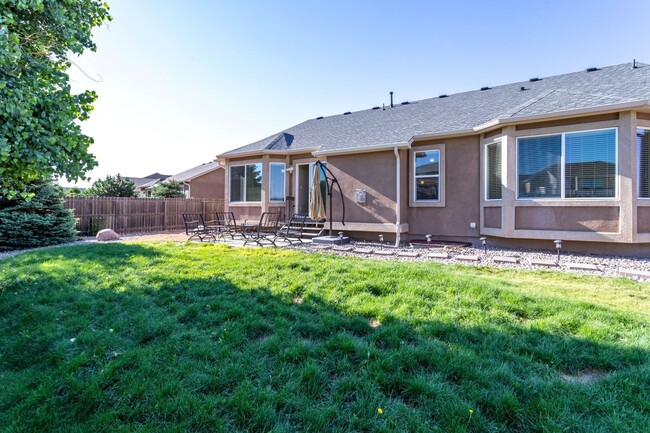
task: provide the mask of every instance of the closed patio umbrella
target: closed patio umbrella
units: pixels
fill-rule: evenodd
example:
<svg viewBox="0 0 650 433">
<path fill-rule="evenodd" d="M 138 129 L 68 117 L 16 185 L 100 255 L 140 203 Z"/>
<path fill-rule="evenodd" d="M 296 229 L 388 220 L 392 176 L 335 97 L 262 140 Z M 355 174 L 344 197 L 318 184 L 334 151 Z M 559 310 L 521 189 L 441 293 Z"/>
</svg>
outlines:
<svg viewBox="0 0 650 433">
<path fill-rule="evenodd" d="M 309 217 L 313 220 L 318 221 L 322 220 L 326 218 L 323 202 L 323 198 L 321 193 L 319 169 L 317 165 L 313 165 L 313 172 L 311 190 L 309 212 Z"/>
</svg>

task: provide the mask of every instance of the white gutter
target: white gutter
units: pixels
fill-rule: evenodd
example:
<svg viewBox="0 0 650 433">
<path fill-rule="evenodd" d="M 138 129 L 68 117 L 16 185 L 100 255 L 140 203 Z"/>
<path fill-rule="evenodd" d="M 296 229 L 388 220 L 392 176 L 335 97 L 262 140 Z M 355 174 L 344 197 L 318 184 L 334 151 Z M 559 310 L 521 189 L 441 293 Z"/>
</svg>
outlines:
<svg viewBox="0 0 650 433">
<path fill-rule="evenodd" d="M 217 159 L 230 159 L 246 157 L 250 156 L 273 155 L 283 155 L 310 153 L 319 149 L 319 147 L 310 147 L 308 148 L 285 150 L 267 150 L 265 149 L 253 151 L 249 151 L 234 153 L 236 151 L 232 151 L 217 155 L 216 156 Z"/>
<path fill-rule="evenodd" d="M 398 147 L 397 145 L 393 148 L 396 160 L 396 234 L 395 247 L 398 248 L 401 240 L 401 190 L 400 186 L 401 182 L 401 161 L 399 153 Z"/>
<path fill-rule="evenodd" d="M 433 139 L 444 138 L 449 138 L 465 136 L 470 135 L 474 135 L 477 133 L 472 129 L 465 129 L 467 130 L 462 130 L 450 132 L 444 132 L 428 134 L 414 135 L 409 141 L 409 147 L 413 142 L 417 141 Z"/>
<path fill-rule="evenodd" d="M 570 117 L 576 117 L 591 114 L 605 114 L 611 112 L 616 112 L 628 109 L 639 108 L 648 108 L 650 104 L 649 100 L 612 104 L 596 107 L 586 108 L 534 115 L 517 117 L 502 119 L 495 119 L 476 126 L 472 129 L 476 133 L 489 129 L 506 125 L 551 119 L 560 119 Z"/>
<path fill-rule="evenodd" d="M 354 154 L 366 153 L 384 151 L 389 151 L 396 147 L 403 148 L 410 148 L 410 142 L 399 142 L 395 143 L 386 143 L 368 146 L 351 148 L 315 151 L 311 154 L 317 157 L 322 156 Z"/>
</svg>

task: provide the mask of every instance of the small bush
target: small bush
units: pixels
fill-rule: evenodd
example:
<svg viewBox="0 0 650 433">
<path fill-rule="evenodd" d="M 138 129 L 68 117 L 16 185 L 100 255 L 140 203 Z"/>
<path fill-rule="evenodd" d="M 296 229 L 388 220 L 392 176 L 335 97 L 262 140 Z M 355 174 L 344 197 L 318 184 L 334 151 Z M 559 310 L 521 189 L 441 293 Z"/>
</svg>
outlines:
<svg viewBox="0 0 650 433">
<path fill-rule="evenodd" d="M 90 224 L 88 230 L 88 234 L 92 236 L 96 236 L 98 232 L 106 228 L 106 221 L 105 217 L 101 216 L 96 216 L 98 217 L 92 217 L 90 221 Z"/>
<path fill-rule="evenodd" d="M 28 185 L 28 192 L 35 194 L 29 199 L 17 197 L 11 200 L 0 200 L 0 251 L 51 245 L 74 241 L 76 237 L 75 221 L 72 211 L 64 209 L 64 194 L 61 188 L 50 181 L 45 180 Z"/>
<path fill-rule="evenodd" d="M 158 198 L 185 198 L 184 188 L 183 184 L 175 180 L 171 179 L 167 179 L 159 183 L 153 187 L 151 193 L 151 197 Z"/>
</svg>

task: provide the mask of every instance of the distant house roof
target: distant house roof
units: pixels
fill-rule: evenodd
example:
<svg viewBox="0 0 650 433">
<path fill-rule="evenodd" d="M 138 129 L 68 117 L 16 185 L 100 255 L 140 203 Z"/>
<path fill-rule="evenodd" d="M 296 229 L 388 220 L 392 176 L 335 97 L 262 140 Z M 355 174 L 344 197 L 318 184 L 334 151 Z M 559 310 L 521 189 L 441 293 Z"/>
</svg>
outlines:
<svg viewBox="0 0 650 433">
<path fill-rule="evenodd" d="M 595 110 L 601 107 L 630 106 L 636 104 L 643 106 L 650 104 L 650 66 L 637 62 L 634 69 L 630 63 L 542 78 L 536 78 L 520 82 L 400 104 L 384 109 L 378 108 L 308 120 L 257 142 L 224 153 L 218 156 L 231 157 L 247 153 L 302 151 L 335 151 L 345 149 L 361 149 L 381 145 L 407 143 L 414 138 L 448 134 L 477 133 L 483 128 L 537 116 Z"/>
<path fill-rule="evenodd" d="M 202 175 L 206 174 L 217 169 L 222 168 L 218 163 L 214 161 L 210 161 L 169 177 L 169 179 L 175 180 L 179 182 L 185 182 L 190 181 L 195 178 Z"/>
<path fill-rule="evenodd" d="M 163 180 L 171 176 L 172 175 L 165 175 L 157 172 L 150 175 L 146 176 L 146 178 L 151 179 Z"/>
<path fill-rule="evenodd" d="M 170 177 L 170 175 L 166 175 L 162 174 L 156 172 L 148 176 L 140 178 L 141 177 L 136 177 L 122 176 L 131 180 L 134 184 L 136 188 L 146 188 L 152 186 L 159 181 Z"/>
<path fill-rule="evenodd" d="M 127 178 L 133 182 L 136 188 L 138 188 L 156 179 L 144 178 L 139 178 L 127 176 L 124 176 L 124 178 Z"/>
</svg>

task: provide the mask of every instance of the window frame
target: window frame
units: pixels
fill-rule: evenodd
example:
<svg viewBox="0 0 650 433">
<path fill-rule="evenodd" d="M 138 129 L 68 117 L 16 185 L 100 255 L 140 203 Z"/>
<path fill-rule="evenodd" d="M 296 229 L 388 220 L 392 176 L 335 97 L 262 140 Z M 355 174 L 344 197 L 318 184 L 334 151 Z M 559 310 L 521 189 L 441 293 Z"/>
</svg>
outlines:
<svg viewBox="0 0 650 433">
<path fill-rule="evenodd" d="M 619 161 L 619 130 L 618 126 L 610 127 L 581 130 L 532 135 L 520 136 L 516 137 L 515 173 L 516 185 L 516 201 L 599 201 L 603 200 L 608 201 L 614 201 L 619 199 L 620 190 Z M 568 198 L 565 196 L 566 180 L 566 135 L 600 131 L 608 131 L 613 129 L 614 133 L 615 159 L 614 158 L 615 167 L 615 193 L 613 197 L 574 197 Z M 559 136 L 561 137 L 560 174 L 561 179 L 560 188 L 560 197 L 520 197 L 519 184 L 519 140 L 522 139 L 552 136 Z"/>
<path fill-rule="evenodd" d="M 441 203 L 442 193 L 442 169 L 441 167 L 443 162 L 441 149 L 437 148 L 433 148 L 431 149 L 414 149 L 413 154 L 413 174 L 412 178 L 413 182 L 413 194 L 412 198 L 414 203 L 422 204 L 433 203 L 437 204 Z M 416 165 L 417 153 L 425 153 L 427 152 L 434 152 L 438 154 L 438 174 L 434 175 L 417 175 L 417 167 Z M 426 200 L 417 198 L 417 180 L 421 178 L 438 178 L 438 199 L 430 199 Z"/>
<path fill-rule="evenodd" d="M 484 201 L 489 202 L 497 202 L 503 200 L 503 184 L 504 148 L 504 142 L 503 137 L 501 137 L 484 144 L 484 170 L 485 174 L 484 191 Z M 501 198 L 493 199 L 489 198 L 489 159 L 488 146 L 495 144 L 501 146 L 501 168 L 500 166 L 501 174 Z"/>
<path fill-rule="evenodd" d="M 268 195 L 269 199 L 269 203 L 286 203 L 286 162 L 269 162 L 269 180 L 268 184 L 269 186 Z M 283 192 L 282 196 L 283 196 L 282 200 L 274 200 L 271 193 L 273 184 L 272 178 L 273 168 L 274 165 L 278 166 L 282 166 L 281 172 L 283 173 L 282 179 L 283 189 L 282 187 Z"/>
<path fill-rule="evenodd" d="M 641 194 L 641 155 L 640 151 L 639 146 L 636 145 L 636 139 L 635 142 L 636 160 L 636 180 L 637 178 L 636 198 L 639 200 L 649 200 L 650 202 L 650 197 L 641 197 L 640 192 Z M 635 139 L 638 137 L 636 136 L 638 130 L 644 130 L 650 132 L 650 126 L 638 126 L 638 124 L 635 128 Z M 650 154 L 650 148 L 649 151 Z"/>
<path fill-rule="evenodd" d="M 250 201 L 248 200 L 246 187 L 247 183 L 247 171 L 245 167 L 244 169 L 244 187 L 243 191 L 244 195 L 244 200 L 238 201 L 233 201 L 231 196 L 232 184 L 232 169 L 234 168 L 250 166 L 251 165 L 260 165 L 262 180 L 264 175 L 264 164 L 261 162 L 249 162 L 247 163 L 230 165 L 228 173 L 228 203 L 237 205 L 238 204 L 258 204 L 262 203 L 263 193 L 259 201 Z M 263 181 L 260 186 L 262 194 L 263 192 Z"/>
</svg>

